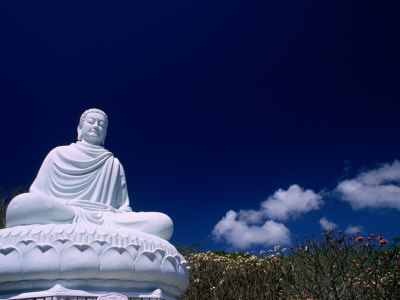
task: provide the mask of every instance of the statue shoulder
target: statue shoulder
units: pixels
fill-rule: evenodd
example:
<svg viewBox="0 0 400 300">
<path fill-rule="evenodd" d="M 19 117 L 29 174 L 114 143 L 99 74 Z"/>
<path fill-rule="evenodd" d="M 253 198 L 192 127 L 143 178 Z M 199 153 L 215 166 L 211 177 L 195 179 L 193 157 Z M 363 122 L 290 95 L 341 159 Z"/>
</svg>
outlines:
<svg viewBox="0 0 400 300">
<path fill-rule="evenodd" d="M 72 143 L 71 145 L 66 145 L 58 146 L 52 149 L 48 154 L 48 156 L 58 153 L 63 153 L 61 152 L 69 151 L 71 148 Z"/>
<path fill-rule="evenodd" d="M 51 150 L 51 152 L 54 151 L 60 152 L 60 151 L 62 152 L 72 148 L 72 145 L 74 144 L 69 144 L 71 145 L 66 145 L 58 146 Z"/>
<path fill-rule="evenodd" d="M 58 146 L 52 149 L 47 155 L 45 159 L 46 160 L 52 160 L 57 159 L 60 155 L 63 156 L 68 155 L 68 153 L 74 152 L 75 148 L 74 150 L 73 144 L 68 145 Z"/>
</svg>

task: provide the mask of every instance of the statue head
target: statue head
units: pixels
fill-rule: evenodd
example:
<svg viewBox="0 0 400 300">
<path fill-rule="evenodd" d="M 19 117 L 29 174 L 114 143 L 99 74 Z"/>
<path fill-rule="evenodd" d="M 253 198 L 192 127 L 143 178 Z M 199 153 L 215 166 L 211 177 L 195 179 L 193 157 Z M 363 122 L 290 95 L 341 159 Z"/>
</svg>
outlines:
<svg viewBox="0 0 400 300">
<path fill-rule="evenodd" d="M 97 145 L 104 145 L 104 143 L 107 131 L 108 123 L 108 118 L 104 111 L 97 109 L 93 108 L 85 111 L 81 116 L 80 121 L 77 128 L 78 134 L 77 141 L 84 141 L 90 144 Z"/>
</svg>

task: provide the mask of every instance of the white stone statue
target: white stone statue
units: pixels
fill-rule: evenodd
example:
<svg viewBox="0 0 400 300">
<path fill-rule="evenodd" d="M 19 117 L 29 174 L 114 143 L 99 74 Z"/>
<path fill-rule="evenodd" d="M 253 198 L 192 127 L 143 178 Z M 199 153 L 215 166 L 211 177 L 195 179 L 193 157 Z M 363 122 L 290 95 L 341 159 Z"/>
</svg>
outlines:
<svg viewBox="0 0 400 300">
<path fill-rule="evenodd" d="M 47 155 L 29 192 L 17 196 L 9 204 L 6 215 L 7 228 L 0 230 L 0 299 L 9 298 L 21 299 L 73 295 L 79 297 L 109 295 L 110 292 L 119 293 L 127 297 L 162 299 L 175 299 L 187 288 L 189 281 L 187 262 L 168 241 L 174 231 L 171 219 L 164 214 L 153 212 L 131 212 L 124 171 L 118 159 L 103 147 L 109 120 L 103 111 L 96 109 L 89 109 L 82 114 L 78 127 L 78 141 L 68 146 L 57 147 Z"/>
<path fill-rule="evenodd" d="M 118 159 L 110 152 L 103 147 L 107 131 L 108 119 L 103 111 L 96 109 L 89 109 L 82 114 L 78 127 L 78 141 L 69 145 L 55 148 L 47 155 L 29 192 L 18 196 L 13 199 L 8 207 L 6 219 L 7 227 L 13 227 L 19 225 L 42 224 L 79 223 L 95 224 L 107 226 L 119 226 L 144 232 L 169 240 L 173 231 L 173 225 L 171 219 L 165 214 L 153 212 L 131 212 L 124 170 Z"/>
</svg>

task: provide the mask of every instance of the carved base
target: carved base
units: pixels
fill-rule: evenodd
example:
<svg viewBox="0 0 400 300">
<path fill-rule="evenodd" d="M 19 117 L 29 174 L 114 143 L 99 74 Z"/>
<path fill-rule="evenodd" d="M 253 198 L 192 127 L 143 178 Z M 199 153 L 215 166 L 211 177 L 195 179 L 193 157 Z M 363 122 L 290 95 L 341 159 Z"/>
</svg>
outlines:
<svg viewBox="0 0 400 300">
<path fill-rule="evenodd" d="M 173 246 L 165 240 L 145 233 L 118 228 L 118 232 L 115 228 L 108 229 L 97 225 L 84 226 L 75 224 L 39 225 L 21 226 L 0 230 L 0 299 L 2 295 L 46 290 L 58 284 L 72 290 L 110 291 L 126 293 L 133 293 L 139 291 L 153 291 L 159 289 L 164 293 L 173 297 L 178 297 L 187 287 L 189 282 L 186 262 Z"/>
<path fill-rule="evenodd" d="M 67 289 L 63 285 L 57 284 L 50 289 L 44 291 L 23 293 L 16 296 L 9 295 L 0 299 L 21 300 L 30 299 L 28 300 L 37 299 L 48 299 L 57 300 L 74 299 L 97 300 L 175 300 L 175 297 L 171 297 L 165 294 L 159 289 L 152 291 L 146 291 L 131 293 L 133 292 L 128 292 L 123 294 L 114 292 L 109 292 L 89 291 Z"/>
</svg>

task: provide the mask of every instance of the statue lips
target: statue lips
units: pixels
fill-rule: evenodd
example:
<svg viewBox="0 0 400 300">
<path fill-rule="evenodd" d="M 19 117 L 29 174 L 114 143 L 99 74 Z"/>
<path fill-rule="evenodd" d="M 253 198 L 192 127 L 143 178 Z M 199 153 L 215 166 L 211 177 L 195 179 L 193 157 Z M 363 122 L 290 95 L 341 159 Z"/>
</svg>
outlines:
<svg viewBox="0 0 400 300">
<path fill-rule="evenodd" d="M 88 133 L 91 134 L 93 134 L 97 136 L 101 133 L 100 132 L 96 130 L 92 130 Z"/>
</svg>

